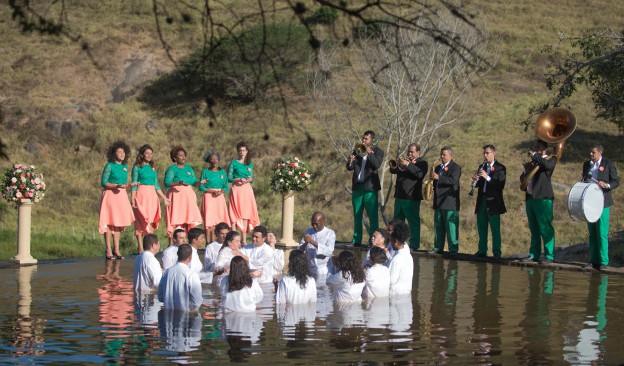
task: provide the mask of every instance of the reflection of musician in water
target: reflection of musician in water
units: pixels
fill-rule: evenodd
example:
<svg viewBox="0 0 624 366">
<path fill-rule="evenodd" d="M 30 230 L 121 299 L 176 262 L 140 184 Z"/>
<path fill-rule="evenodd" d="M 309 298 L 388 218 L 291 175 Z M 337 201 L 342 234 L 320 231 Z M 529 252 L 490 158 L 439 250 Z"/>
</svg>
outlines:
<svg viewBox="0 0 624 366">
<path fill-rule="evenodd" d="M 418 250 L 420 245 L 420 208 L 423 197 L 422 192 L 422 185 L 423 179 L 428 170 L 428 163 L 420 157 L 420 145 L 413 143 L 408 146 L 408 154 L 407 159 L 403 158 L 397 158 L 396 166 L 390 166 L 390 174 L 397 174 L 395 193 L 395 206 L 393 219 L 397 219 L 402 220 L 407 219 L 410 229 L 410 247 L 415 250 Z"/>
<path fill-rule="evenodd" d="M 487 247 L 488 229 L 489 224 L 492 234 L 492 250 L 494 258 L 501 258 L 501 246 L 500 215 L 506 212 L 503 196 L 503 190 L 505 186 L 506 176 L 506 167 L 494 159 L 496 154 L 494 145 L 485 145 L 483 148 L 484 162 L 473 178 L 473 185 L 478 191 L 475 210 L 477 217 L 477 225 L 479 237 L 478 249 L 476 256 L 483 257 L 487 256 L 488 246 Z"/>
<path fill-rule="evenodd" d="M 610 209 L 614 202 L 610 191 L 619 186 L 619 180 L 617 174 L 617 169 L 612 161 L 603 158 L 603 146 L 599 144 L 595 144 L 591 146 L 590 155 L 591 160 L 584 162 L 583 167 L 583 180 L 587 182 L 594 181 L 601 187 L 604 194 L 604 207 L 600 219 L 594 223 L 588 223 L 590 256 L 590 263 L 586 266 L 601 270 L 605 270 L 609 262 L 608 251 L 608 237 L 609 231 Z"/>
<path fill-rule="evenodd" d="M 531 234 L 531 243 L 529 256 L 523 259 L 523 261 L 539 261 L 542 250 L 542 240 L 544 247 L 544 258 L 543 263 L 551 263 L 554 259 L 555 231 L 552 224 L 553 218 L 553 202 L 554 194 L 551 182 L 551 177 L 557 163 L 557 158 L 552 158 L 548 159 L 546 154 L 547 142 L 537 139 L 530 152 L 532 162 L 536 164 L 540 168 L 529 182 L 526 191 L 526 198 L 525 207 Z M 521 180 L 525 177 L 521 176 Z"/>
</svg>

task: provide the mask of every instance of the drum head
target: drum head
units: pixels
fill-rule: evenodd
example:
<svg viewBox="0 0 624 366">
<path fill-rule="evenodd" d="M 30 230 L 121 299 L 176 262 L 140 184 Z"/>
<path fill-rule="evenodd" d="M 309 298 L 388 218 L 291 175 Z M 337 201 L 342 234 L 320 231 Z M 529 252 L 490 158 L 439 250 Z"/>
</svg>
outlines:
<svg viewBox="0 0 624 366">
<path fill-rule="evenodd" d="M 568 210 L 572 219 L 579 221 L 585 221 L 591 223 L 597 222 L 602 214 L 604 206 L 604 195 L 601 188 L 595 183 L 591 183 L 577 182 L 571 189 L 568 196 Z"/>
</svg>

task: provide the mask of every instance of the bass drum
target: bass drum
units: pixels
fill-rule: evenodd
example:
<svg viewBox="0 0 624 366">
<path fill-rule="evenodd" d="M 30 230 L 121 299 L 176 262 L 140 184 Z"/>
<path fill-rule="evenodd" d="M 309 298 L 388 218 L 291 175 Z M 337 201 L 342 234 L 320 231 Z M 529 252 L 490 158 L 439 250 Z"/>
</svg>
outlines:
<svg viewBox="0 0 624 366">
<path fill-rule="evenodd" d="M 592 182 L 590 183 L 579 182 L 574 184 L 568 195 L 568 212 L 572 219 L 576 221 L 584 221 L 591 223 L 598 221 L 601 216 L 604 206 L 604 194 L 598 184 Z"/>
</svg>

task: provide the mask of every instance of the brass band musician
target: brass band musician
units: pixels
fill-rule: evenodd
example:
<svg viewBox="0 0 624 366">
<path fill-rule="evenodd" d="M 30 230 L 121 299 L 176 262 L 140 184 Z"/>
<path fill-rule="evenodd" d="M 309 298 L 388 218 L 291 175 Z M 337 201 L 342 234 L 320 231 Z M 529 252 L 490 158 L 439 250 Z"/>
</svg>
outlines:
<svg viewBox="0 0 624 366">
<path fill-rule="evenodd" d="M 390 169 L 390 174 L 397 174 L 395 190 L 395 202 L 393 220 L 397 219 L 401 221 L 407 219 L 410 230 L 410 234 L 409 245 L 411 249 L 418 250 L 420 245 L 420 206 L 423 199 L 422 188 L 423 180 L 428 170 L 428 163 L 420 157 L 420 145 L 413 143 L 408 146 L 407 158 L 398 157 L 395 164 L 391 164 Z"/>
</svg>

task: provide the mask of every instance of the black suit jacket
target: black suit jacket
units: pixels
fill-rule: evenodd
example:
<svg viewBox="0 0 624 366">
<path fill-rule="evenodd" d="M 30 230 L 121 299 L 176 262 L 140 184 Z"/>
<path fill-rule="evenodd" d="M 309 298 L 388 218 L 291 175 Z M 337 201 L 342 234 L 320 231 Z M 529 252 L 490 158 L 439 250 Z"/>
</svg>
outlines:
<svg viewBox="0 0 624 366">
<path fill-rule="evenodd" d="M 619 185 L 619 180 L 617 174 L 617 169 L 612 161 L 608 160 L 603 157 L 600 164 L 599 170 L 597 176 L 591 177 L 599 181 L 602 181 L 610 185 L 610 188 L 602 189 L 604 194 L 604 207 L 610 207 L 614 202 L 610 191 L 618 187 Z M 589 181 L 588 174 L 591 166 L 590 161 L 586 161 L 583 165 L 583 181 Z"/>
<path fill-rule="evenodd" d="M 381 188 L 378 170 L 381 166 L 384 156 L 384 152 L 379 148 L 375 146 L 373 149 L 373 153 L 367 155 L 367 161 L 365 166 L 364 179 L 364 186 L 367 191 L 379 191 Z M 352 178 L 352 190 L 355 190 L 358 182 L 358 177 L 361 171 L 363 158 L 357 154 L 355 161 L 351 165 L 347 160 L 346 166 L 348 171 L 353 171 Z"/>
<path fill-rule="evenodd" d="M 536 153 L 531 160 L 539 165 L 539 169 L 533 178 L 532 195 L 534 199 L 554 199 L 554 194 L 551 182 L 551 177 L 558 161 L 554 157 L 549 159 L 544 158 Z"/>
<path fill-rule="evenodd" d="M 485 199 L 487 212 L 488 215 L 498 215 L 506 213 L 506 208 L 503 196 L 503 191 L 506 181 L 506 167 L 497 161 L 495 161 L 489 173 L 490 180 L 487 184 L 485 194 L 483 191 L 483 187 L 485 183 L 485 179 L 480 176 L 475 189 L 478 189 L 477 202 L 476 200 L 475 214 L 477 212 L 482 200 Z"/>
<path fill-rule="evenodd" d="M 441 165 L 437 165 L 434 170 L 436 174 L 440 175 L 439 179 L 434 181 L 434 195 L 433 208 L 436 209 L 453 210 L 460 211 L 460 187 L 461 167 L 452 160 L 451 160 L 446 167 L 440 176 Z"/>
<path fill-rule="evenodd" d="M 423 200 L 422 188 L 423 180 L 428 170 L 428 163 L 419 156 L 414 163 L 409 163 L 403 171 L 398 168 L 390 168 L 390 173 L 397 175 L 394 197 L 398 199 L 417 200 Z"/>
</svg>

